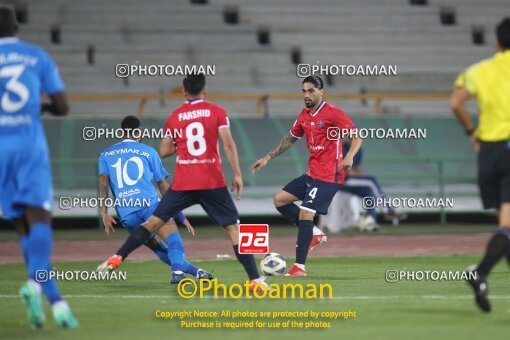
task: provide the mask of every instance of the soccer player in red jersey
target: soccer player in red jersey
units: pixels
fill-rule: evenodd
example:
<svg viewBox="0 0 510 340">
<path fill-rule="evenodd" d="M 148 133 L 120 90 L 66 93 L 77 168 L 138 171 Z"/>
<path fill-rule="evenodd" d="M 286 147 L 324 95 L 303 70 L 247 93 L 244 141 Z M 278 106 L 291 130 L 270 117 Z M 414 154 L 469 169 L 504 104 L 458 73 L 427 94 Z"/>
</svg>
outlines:
<svg viewBox="0 0 510 340">
<path fill-rule="evenodd" d="M 169 190 L 165 194 L 150 218 L 133 232 L 119 250 L 102 265 L 103 270 L 111 270 L 117 268 L 128 255 L 144 243 L 152 232 L 156 231 L 178 212 L 199 203 L 214 222 L 223 226 L 233 246 L 236 257 L 243 266 L 251 281 L 251 288 L 260 290 L 269 288 L 260 275 L 253 255 L 239 254 L 238 247 L 239 234 L 238 230 L 239 216 L 235 205 L 228 191 L 219 154 L 218 139 L 222 141 L 226 156 L 234 174 L 231 191 L 237 190 L 237 200 L 239 200 L 243 190 L 243 184 L 236 146 L 231 134 L 227 112 L 219 106 L 204 100 L 206 92 L 204 75 L 190 75 L 183 80 L 186 102 L 176 109 L 169 117 L 165 125 L 165 131 L 171 138 L 162 139 L 159 150 L 161 157 L 168 157 L 176 153 L 178 154 L 173 180 Z M 179 281 L 178 275 L 172 275 L 174 281 Z"/>
<path fill-rule="evenodd" d="M 305 264 L 308 253 L 315 245 L 325 242 L 326 237 L 313 223 L 315 214 L 326 214 L 333 197 L 339 189 L 345 178 L 345 170 L 349 171 L 352 166 L 354 156 L 360 148 L 362 141 L 354 132 L 355 126 L 349 117 L 341 110 L 323 100 L 324 91 L 323 86 L 323 80 L 318 76 L 312 75 L 304 79 L 302 83 L 302 91 L 306 108 L 302 110 L 290 131 L 273 150 L 254 164 L 251 169 L 253 173 L 267 165 L 269 161 L 286 151 L 299 139 L 305 136 L 310 155 L 308 163 L 309 171 L 305 174 L 291 181 L 275 195 L 274 202 L 276 209 L 293 224 L 299 225 L 296 249 L 296 261 L 286 276 L 306 276 Z M 342 155 L 342 135 L 351 130 L 352 140 L 350 149 L 346 155 Z M 303 203 L 298 207 L 294 202 L 299 200 Z"/>
</svg>

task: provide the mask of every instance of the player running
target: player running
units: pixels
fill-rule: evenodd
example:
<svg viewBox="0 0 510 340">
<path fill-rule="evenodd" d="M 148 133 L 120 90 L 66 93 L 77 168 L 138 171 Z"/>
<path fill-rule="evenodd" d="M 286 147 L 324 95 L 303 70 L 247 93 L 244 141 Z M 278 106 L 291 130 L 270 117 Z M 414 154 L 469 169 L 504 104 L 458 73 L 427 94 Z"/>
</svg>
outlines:
<svg viewBox="0 0 510 340">
<path fill-rule="evenodd" d="M 459 75 L 455 83 L 455 88 L 450 99 L 451 108 L 456 117 L 465 130 L 478 154 L 478 184 L 484 209 L 497 209 L 499 227 L 489 240 L 484 257 L 478 265 L 473 265 L 469 270 L 470 274 L 468 282 L 473 289 L 477 306 L 484 312 L 491 312 L 491 306 L 488 296 L 488 288 L 487 279 L 495 265 L 505 256 L 510 264 L 510 17 L 506 17 L 496 26 L 496 45 L 498 52 L 491 58 L 480 61 L 469 67 Z M 479 109 L 479 121 L 476 129 L 464 104 L 471 98 L 476 98 Z"/>
<path fill-rule="evenodd" d="M 149 238 L 150 234 L 163 226 L 167 220 L 181 211 L 195 204 L 200 204 L 211 219 L 217 224 L 222 225 L 233 246 L 236 257 L 243 266 L 251 281 L 251 289 L 267 289 L 268 285 L 264 281 L 264 277 L 259 276 L 258 269 L 253 255 L 240 254 L 238 250 L 238 230 L 239 216 L 235 205 L 228 191 L 219 155 L 218 138 L 222 141 L 226 156 L 234 173 L 231 191 L 237 190 L 237 199 L 240 199 L 243 189 L 243 184 L 236 146 L 230 131 L 229 121 L 225 110 L 219 106 L 203 100 L 206 94 L 205 77 L 201 75 L 190 75 L 183 80 L 183 84 L 186 101 L 170 115 L 165 125 L 165 131 L 176 132 L 173 137 L 161 141 L 159 153 L 163 157 L 168 157 L 177 152 L 178 156 L 171 186 L 149 219 L 133 232 L 115 255 L 106 260 L 108 268 L 114 269 L 120 265 L 127 255 L 139 247 Z"/>
<path fill-rule="evenodd" d="M 322 79 L 318 76 L 313 75 L 305 78 L 302 83 L 302 91 L 306 108 L 302 110 L 290 131 L 272 151 L 262 158 L 255 162 L 251 169 L 252 173 L 265 167 L 269 161 L 286 151 L 304 135 L 311 155 L 308 162 L 310 170 L 306 174 L 294 179 L 275 195 L 274 202 L 276 209 L 293 224 L 299 226 L 296 248 L 296 261 L 289 271 L 285 276 L 306 276 L 305 264 L 308 253 L 315 245 L 325 242 L 325 236 L 313 223 L 315 214 L 326 214 L 331 201 L 345 179 L 345 170 L 349 171 L 352 166 L 353 158 L 361 146 L 362 139 L 353 136 L 350 149 L 346 155 L 342 155 L 341 132 L 352 129 L 354 125 L 348 116 L 341 110 L 328 103 L 323 101 L 324 92 Z M 299 200 L 303 203 L 298 207 L 294 202 Z"/>
<path fill-rule="evenodd" d="M 53 60 L 45 51 L 38 47 L 19 40 L 15 37 L 18 27 L 14 12 L 11 7 L 0 7 L 0 182 L 0 200 L 4 218 L 12 221 L 20 236 L 20 241 L 24 259 L 28 269 L 28 280 L 19 291 L 22 301 L 26 304 L 28 320 L 32 327 L 40 328 L 46 323 L 41 297 L 41 291 L 45 294 L 51 305 L 53 316 L 57 325 L 64 328 L 78 328 L 78 323 L 67 303 L 61 296 L 55 280 L 48 272 L 53 269 L 50 261 L 52 249 L 52 230 L 50 225 L 52 205 L 52 179 L 48 147 L 42 122 L 40 117 L 42 109 L 58 116 L 64 115 L 69 111 L 63 83 Z M 52 104 L 41 104 L 41 92 L 46 93 L 50 98 Z"/>
<path fill-rule="evenodd" d="M 124 132 L 125 139 L 102 152 L 99 161 L 99 196 L 104 199 L 108 197 L 108 187 L 110 187 L 115 198 L 125 205 L 116 207 L 117 214 L 123 227 L 131 233 L 153 213 L 160 200 L 151 181 L 155 181 L 162 196 L 168 191 L 169 185 L 166 180 L 168 175 L 156 150 L 140 142 L 141 138 L 134 138 L 141 128 L 140 120 L 133 116 L 126 116 L 120 125 Z M 212 279 L 212 275 L 205 271 L 194 266 L 185 260 L 184 248 L 175 220 L 171 219 L 144 243 L 151 250 L 165 263 L 172 267 L 172 284 L 178 283 L 185 273 L 189 274 L 199 279 Z M 107 206 L 103 205 L 100 210 L 106 234 L 114 230 L 113 225 L 117 223 L 114 218 L 108 215 Z M 176 218 L 194 235 L 193 228 L 182 212 L 178 212 Z M 98 267 L 99 272 L 106 270 L 106 261 Z M 149 206 L 142 206 L 147 201 L 151 201 Z"/>
</svg>

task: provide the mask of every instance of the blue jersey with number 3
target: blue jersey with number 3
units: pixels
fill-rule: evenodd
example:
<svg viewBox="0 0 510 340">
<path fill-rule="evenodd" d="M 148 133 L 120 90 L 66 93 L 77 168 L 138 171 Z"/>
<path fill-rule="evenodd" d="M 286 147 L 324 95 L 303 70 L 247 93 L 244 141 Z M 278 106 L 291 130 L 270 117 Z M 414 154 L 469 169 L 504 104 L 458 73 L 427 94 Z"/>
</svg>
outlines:
<svg viewBox="0 0 510 340">
<path fill-rule="evenodd" d="M 161 160 L 157 152 L 153 148 L 141 143 L 131 140 L 125 140 L 110 147 L 101 153 L 99 160 L 99 175 L 104 174 L 109 175 L 109 183 L 114 196 L 122 203 L 128 203 L 116 208 L 118 214 L 121 218 L 131 213 L 147 207 L 142 200 L 150 200 L 154 205 L 160 200 L 152 183 L 152 178 L 157 182 L 165 179 L 168 175 L 162 164 Z"/>
<path fill-rule="evenodd" d="M 40 116 L 41 110 L 41 95 L 44 93 L 49 95 L 64 91 L 64 85 L 59 75 L 57 67 L 52 59 L 45 51 L 38 47 L 24 42 L 14 37 L 0 38 L 0 150 L 6 150 L 34 148 L 47 150 L 47 145 L 45 135 Z"/>
<path fill-rule="evenodd" d="M 50 95 L 64 91 L 64 85 L 58 73 L 56 65 L 48 54 L 38 47 L 21 41 L 14 37 L 0 38 L 0 186 L 0 199 L 3 217 L 10 219 L 21 217 L 24 213 L 26 206 L 38 207 L 48 211 L 52 211 L 52 180 L 48 149 L 43 126 L 40 116 L 41 112 L 41 97 L 43 93 Z"/>
</svg>

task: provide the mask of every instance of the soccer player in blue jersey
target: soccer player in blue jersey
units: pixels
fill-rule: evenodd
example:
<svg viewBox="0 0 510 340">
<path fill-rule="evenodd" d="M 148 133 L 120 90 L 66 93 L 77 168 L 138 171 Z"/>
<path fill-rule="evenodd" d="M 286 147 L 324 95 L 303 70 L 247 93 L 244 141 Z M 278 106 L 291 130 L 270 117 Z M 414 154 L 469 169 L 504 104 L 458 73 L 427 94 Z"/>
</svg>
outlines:
<svg viewBox="0 0 510 340">
<path fill-rule="evenodd" d="M 27 308 L 27 314 L 30 325 L 35 328 L 41 328 L 45 322 L 45 314 L 42 306 L 41 291 L 50 302 L 55 321 L 58 326 L 66 328 L 78 328 L 78 323 L 67 303 L 61 296 L 55 280 L 50 278 L 48 271 L 53 270 L 50 261 L 52 246 L 51 212 L 52 208 L 52 180 L 48 147 L 40 115 L 43 110 L 56 115 L 66 115 L 68 108 L 64 85 L 59 75 L 57 67 L 51 57 L 39 47 L 18 40 L 15 36 L 18 27 L 14 12 L 11 7 L 0 7 L 0 189 L 0 198 L 3 216 L 14 224 L 20 236 L 20 241 L 24 259 L 28 269 L 28 280 L 20 289 L 19 293 Z M 46 93 L 50 98 L 51 103 L 41 104 L 41 93 Z"/>
<path fill-rule="evenodd" d="M 353 159 L 353 164 L 350 172 L 344 184 L 341 186 L 340 191 L 348 192 L 363 198 L 367 197 L 382 198 L 386 197 L 381 186 L 376 178 L 373 176 L 363 173 L 361 166 L 363 155 L 363 150 L 361 147 Z M 395 225 L 407 218 L 406 214 L 399 213 L 391 206 L 384 205 L 380 207 L 384 219 L 391 222 Z M 377 230 L 380 228 L 377 222 L 377 213 L 375 207 L 370 207 L 366 209 L 368 215 L 364 220 L 362 224 L 363 226 L 362 230 L 367 231 L 372 231 Z M 351 144 L 350 140 L 346 139 L 343 144 L 343 154 L 347 153 Z"/>
<path fill-rule="evenodd" d="M 108 186 L 112 191 L 114 197 L 122 206 L 116 206 L 117 214 L 123 227 L 127 229 L 130 234 L 150 217 L 153 213 L 160 200 L 153 185 L 152 180 L 157 184 L 159 191 L 163 195 L 168 191 L 169 185 L 166 179 L 168 175 L 156 150 L 140 142 L 140 138 L 134 138 L 141 135 L 141 124 L 139 119 L 134 116 L 126 116 L 121 123 L 125 139 L 106 149 L 99 158 L 99 196 L 104 199 L 108 197 Z M 183 242 L 178 232 L 176 223 L 171 219 L 160 229 L 152 234 L 144 244 L 149 248 L 165 263 L 172 267 L 172 276 L 171 283 L 175 284 L 184 278 L 184 272 L 200 279 L 212 279 L 212 275 L 205 271 L 194 266 L 185 260 Z M 100 210 L 107 235 L 113 229 L 114 219 L 108 215 L 107 206 L 103 205 Z M 193 228 L 182 212 L 175 217 L 187 227 L 188 231 L 194 234 Z M 97 268 L 101 271 L 107 270 L 105 262 Z"/>
</svg>

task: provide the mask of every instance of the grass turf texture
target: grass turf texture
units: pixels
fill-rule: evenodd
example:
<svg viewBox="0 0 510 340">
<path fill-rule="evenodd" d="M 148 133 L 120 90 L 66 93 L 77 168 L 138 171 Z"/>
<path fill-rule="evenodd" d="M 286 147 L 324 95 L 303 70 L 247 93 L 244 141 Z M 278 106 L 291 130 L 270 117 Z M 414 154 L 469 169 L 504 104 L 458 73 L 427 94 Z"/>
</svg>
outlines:
<svg viewBox="0 0 510 340">
<path fill-rule="evenodd" d="M 312 300 L 284 299 L 280 300 L 182 299 L 177 294 L 175 286 L 169 285 L 169 269 L 158 261 L 128 262 L 121 268 L 127 271 L 127 280 L 118 282 L 93 282 L 72 281 L 60 282 L 61 291 L 68 299 L 81 325 L 78 331 L 61 330 L 55 326 L 46 301 L 47 324 L 43 330 L 33 331 L 27 325 L 24 308 L 16 294 L 25 278 L 25 268 L 19 264 L 0 264 L 0 339 L 17 338 L 54 339 L 71 337 L 75 339 L 106 338 L 145 338 L 167 336 L 190 339 L 209 337 L 214 339 L 267 338 L 309 339 L 315 336 L 332 338 L 371 339 L 438 339 L 505 338 L 508 332 L 510 297 L 508 290 L 508 269 L 506 263 L 498 264 L 489 281 L 494 312 L 484 315 L 475 307 L 470 290 L 464 282 L 446 281 L 408 281 L 393 283 L 385 283 L 385 271 L 389 269 L 408 270 L 461 270 L 480 258 L 476 255 L 422 257 L 367 257 L 311 258 L 307 266 L 309 278 L 268 278 L 269 283 L 330 283 L 333 287 L 333 300 Z M 267 311 L 303 310 L 328 311 L 355 310 L 358 318 L 346 320 L 332 320 L 330 329 L 237 329 L 181 329 L 177 319 L 157 319 L 154 314 L 157 309 L 166 311 L 199 310 L 219 311 L 223 309 L 238 310 Z M 244 274 L 236 261 L 200 261 L 200 267 L 209 270 L 224 283 L 238 283 L 244 281 Z M 83 262 L 74 264 L 56 263 L 56 270 L 92 270 L 98 263 Z"/>
<path fill-rule="evenodd" d="M 421 224 L 416 224 L 404 223 L 398 226 L 392 226 L 388 224 L 383 224 L 381 229 L 376 232 L 362 232 L 356 229 L 348 230 L 336 235 L 344 235 L 348 236 L 355 235 L 373 236 L 386 235 L 411 235 L 461 233 L 465 234 L 470 233 L 493 233 L 497 224 L 475 224 L 471 225 L 463 224 L 449 223 L 444 225 L 427 223 Z M 116 232 L 112 233 L 108 236 L 99 227 L 91 229 L 63 230 L 53 230 L 54 239 L 66 241 L 71 240 L 99 240 L 122 239 L 126 238 L 127 232 L 119 225 L 115 225 Z M 223 237 L 221 227 L 215 226 L 195 226 L 196 233 L 195 238 L 200 239 L 205 239 Z M 297 231 L 297 227 L 278 225 L 271 225 L 270 230 L 271 236 L 286 236 L 290 235 L 295 236 Z M 17 242 L 19 238 L 13 228 L 12 230 L 0 230 L 0 242 L 6 242 L 10 241 Z M 182 226 L 178 229 L 183 239 L 192 239 L 189 233 Z"/>
</svg>

